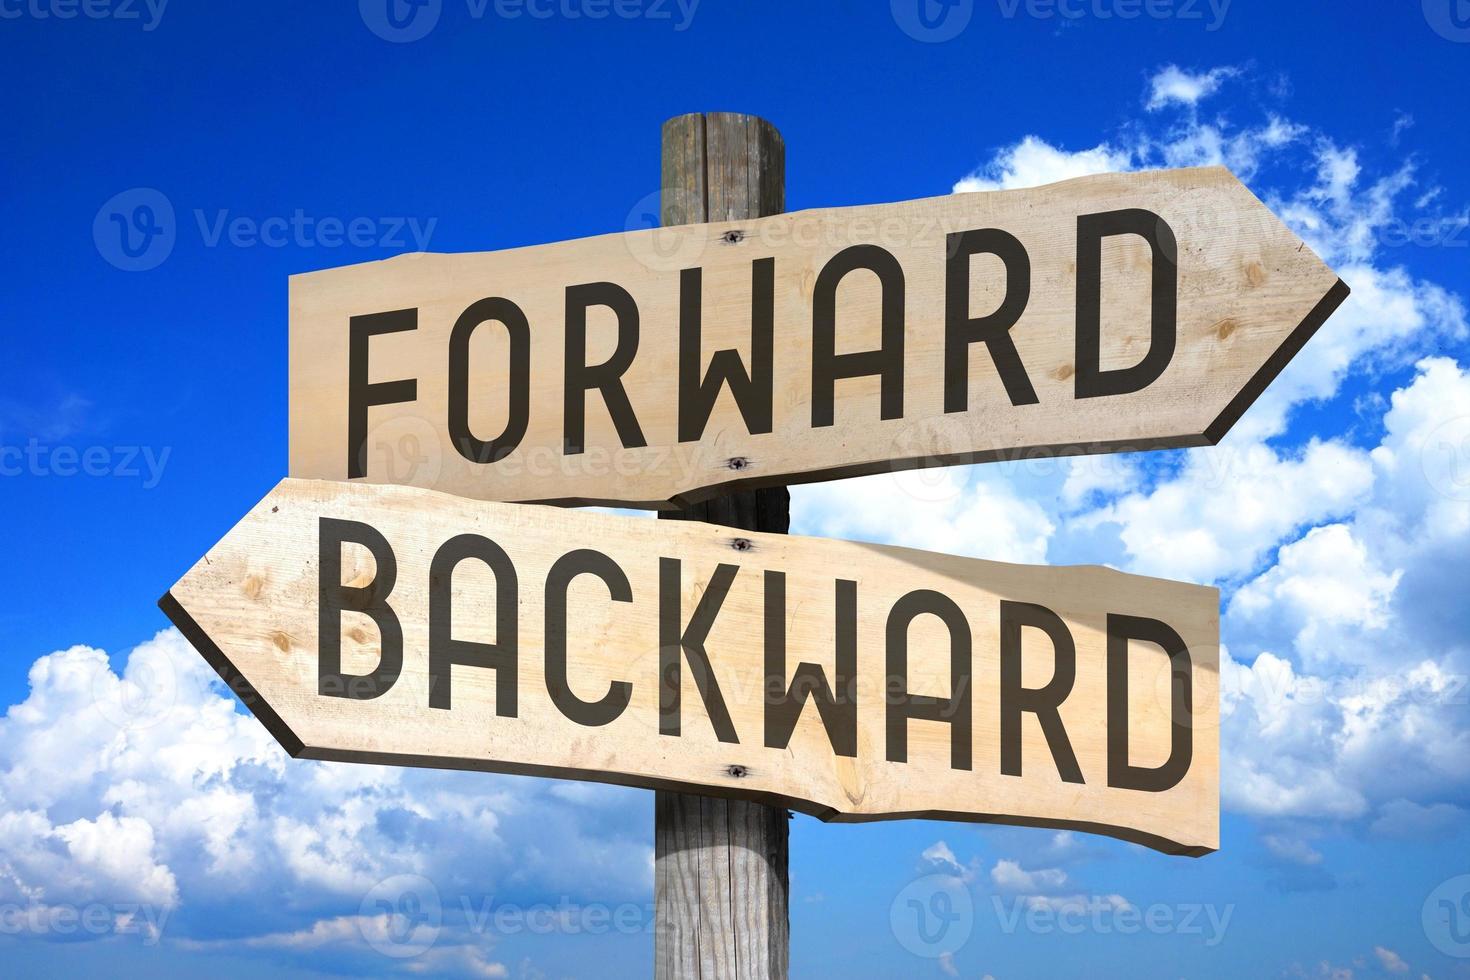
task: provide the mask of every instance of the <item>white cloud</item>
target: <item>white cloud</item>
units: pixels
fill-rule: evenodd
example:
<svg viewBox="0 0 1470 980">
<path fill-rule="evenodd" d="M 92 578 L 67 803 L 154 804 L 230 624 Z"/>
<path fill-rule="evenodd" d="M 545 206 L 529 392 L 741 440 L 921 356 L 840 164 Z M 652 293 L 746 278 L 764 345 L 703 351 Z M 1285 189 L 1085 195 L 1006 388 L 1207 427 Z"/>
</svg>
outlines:
<svg viewBox="0 0 1470 980">
<path fill-rule="evenodd" d="M 1470 494 L 1463 493 L 1455 478 L 1470 460 L 1470 444 L 1458 436 L 1457 419 L 1470 418 L 1470 373 L 1445 357 L 1422 360 L 1412 381 L 1391 395 L 1381 443 L 1371 451 L 1373 485 L 1344 521 L 1312 530 L 1281 548 L 1278 563 L 1238 590 L 1224 622 L 1263 651 L 1250 666 L 1229 662 L 1225 669 L 1224 794 L 1231 807 L 1258 814 L 1342 819 L 1374 816 L 1369 831 L 1399 837 L 1420 826 L 1441 835 L 1462 818 L 1470 787 L 1470 728 L 1466 725 L 1470 664 L 1462 586 L 1470 569 Z"/>
<path fill-rule="evenodd" d="M 1409 966 L 1396 952 L 1382 946 L 1374 946 L 1374 953 L 1383 969 L 1391 973 L 1401 974 L 1409 972 Z"/>
<path fill-rule="evenodd" d="M 1470 568 L 1470 374 L 1451 356 L 1424 357 L 1467 336 L 1460 298 L 1408 272 L 1385 249 L 1389 233 L 1437 201 L 1406 164 L 1375 178 L 1359 153 L 1285 117 L 1268 113 L 1251 125 L 1199 120 L 1195 111 L 1235 70 L 1190 73 L 1171 66 L 1152 79 L 1147 109 L 1184 106 L 1182 123 L 1132 129 L 1075 152 L 1028 135 L 955 184 L 956 191 L 1035 186 L 1089 173 L 1222 162 L 1249 181 L 1256 172 L 1308 175 L 1299 185 L 1256 191 L 1352 284 L 1354 294 L 1220 446 L 1157 462 L 1129 456 L 1059 462 L 1055 479 L 1030 484 L 994 467 L 939 470 L 795 488 L 793 505 L 796 530 L 1016 561 L 1043 563 L 1061 540 L 1114 543 L 1115 551 L 1087 559 L 1195 581 L 1240 582 L 1224 621 L 1240 660 L 1223 653 L 1222 792 L 1227 808 L 1276 821 L 1363 821 L 1370 833 L 1392 836 L 1442 834 L 1464 826 L 1470 764 L 1464 677 L 1470 666 L 1464 587 Z M 168 630 L 133 651 L 118 676 L 102 651 L 80 646 L 41 657 L 30 670 L 31 693 L 0 724 L 0 902 L 136 901 L 179 912 L 175 935 L 193 942 L 285 951 L 322 943 L 358 944 L 375 920 L 356 914 L 364 891 L 391 874 L 422 873 L 452 889 L 528 886 L 646 891 L 651 863 L 644 808 L 625 791 L 479 776 L 289 761 L 254 719 L 244 716 L 179 636 Z M 1403 370 L 1419 359 L 1412 378 L 1390 397 L 1381 435 L 1328 431 L 1304 443 L 1292 430 L 1304 407 L 1336 400 L 1351 377 L 1387 393 L 1384 372 Z M 997 861 L 991 882 L 1049 908 L 1086 906 L 1099 899 L 1069 894 L 1066 871 Z M 425 967 L 504 972 L 477 946 L 451 938 Z M 1310 866 L 1323 860 L 1306 836 L 1271 832 L 1264 845 L 1279 858 Z M 260 926 L 245 939 L 221 937 L 215 924 L 244 907 Z M 924 861 L 963 876 L 972 874 L 942 841 L 924 852 Z M 1056 853 L 1076 849 L 1071 835 L 1055 835 Z"/>
<path fill-rule="evenodd" d="M 1443 803 L 1422 805 L 1409 800 L 1397 799 L 1384 804 L 1379 810 L 1379 815 L 1370 826 L 1371 832 L 1378 836 L 1414 840 L 1433 840 L 1448 837 L 1457 830 L 1470 825 L 1465 808 Z"/>
<path fill-rule="evenodd" d="M 1099 895 L 1072 894 L 1061 896 L 1034 895 L 1026 897 L 1024 901 L 1028 908 L 1049 910 L 1054 913 L 1075 916 L 1084 914 L 1115 913 L 1133 910 L 1134 906 L 1122 896 L 1117 894 Z"/>
<path fill-rule="evenodd" d="M 1014 562 L 1036 563 L 1045 561 L 1048 543 L 1055 526 L 1039 503 L 1021 497 L 994 474 L 974 473 L 972 469 L 943 468 L 878 475 L 792 488 L 792 531 L 798 533 L 881 543 L 885 542 L 940 552 Z"/>
<path fill-rule="evenodd" d="M 1024 870 L 1017 861 L 1000 859 L 990 871 L 991 880 L 997 889 L 1010 892 L 1033 894 L 1043 892 L 1053 892 L 1063 887 L 1067 881 L 1067 874 L 1059 868 L 1047 868 L 1032 870 Z"/>
<path fill-rule="evenodd" d="M 1247 667 L 1228 658 L 1222 663 L 1222 802 L 1230 809 L 1260 816 L 1350 820 L 1370 814 L 1371 800 L 1464 794 L 1470 786 L 1470 734 L 1463 729 L 1464 706 L 1437 668 L 1421 666 L 1404 676 L 1327 678 L 1297 673 L 1289 662 L 1266 651 Z"/>
<path fill-rule="evenodd" d="M 941 840 L 924 850 L 921 854 L 921 860 L 927 863 L 950 868 L 958 872 L 963 870 L 952 850 L 945 841 Z"/>
<path fill-rule="evenodd" d="M 1197 582 L 1228 580 L 1253 571 L 1282 538 L 1298 527 L 1347 514 L 1372 487 L 1373 473 L 1368 454 L 1338 441 L 1312 441 L 1298 454 L 1279 453 L 1262 444 L 1230 440 L 1214 448 L 1189 453 L 1178 476 L 1143 492 L 1131 493 L 1074 521 L 1081 528 L 1107 523 L 1117 525 L 1132 571 Z"/>
<path fill-rule="evenodd" d="M 153 829 L 145 820 L 102 812 L 93 819 L 82 818 L 54 825 L 46 813 L 35 810 L 0 812 L 0 887 L 10 892 L 11 900 L 42 905 L 85 904 L 104 893 L 114 903 L 135 902 L 166 911 L 175 907 L 178 899 L 177 881 L 167 867 L 159 863 Z"/>
<path fill-rule="evenodd" d="M 1136 454 L 1100 454 L 1067 460 L 1064 481 L 1061 491 L 1061 503 L 1067 510 L 1074 510 L 1098 497 L 1105 498 L 1121 494 L 1142 484 L 1144 476 Z"/>
<path fill-rule="evenodd" d="M 1231 167 L 1351 285 L 1353 294 L 1218 446 L 1165 458 L 1137 456 L 1061 461 L 1055 482 L 1033 481 L 1016 498 L 1046 505 L 1029 526 L 1051 523 L 1046 549 L 1051 560 L 1102 561 L 1133 571 L 1225 585 L 1228 604 L 1222 627 L 1242 660 L 1224 659 L 1223 795 L 1227 806 L 1255 815 L 1336 821 L 1370 819 L 1374 830 L 1388 834 L 1417 815 L 1404 807 L 1450 807 L 1434 812 L 1441 821 L 1461 812 L 1470 792 L 1464 684 L 1470 665 L 1463 583 L 1470 579 L 1470 381 L 1462 364 L 1438 353 L 1468 337 L 1462 298 L 1402 266 L 1413 253 L 1392 250 L 1410 228 L 1463 221 L 1463 214 L 1439 212 L 1440 189 L 1419 184 L 1412 156 L 1402 151 L 1378 174 L 1358 150 L 1272 110 L 1247 123 L 1200 117 L 1197 107 L 1240 71 L 1227 67 L 1195 72 L 1168 65 L 1151 78 L 1145 109 L 1185 108 L 1162 124 L 1150 115 L 1086 150 L 1068 151 L 1034 134 L 1002 149 L 956 186 L 957 191 L 1025 187 L 1102 171 L 1219 163 Z M 1361 425 L 1373 433 L 1372 406 L 1388 375 L 1413 369 L 1413 377 L 1389 397 L 1378 446 L 1365 447 L 1352 417 L 1305 440 L 1292 428 L 1303 413 L 1338 401 L 1350 378 L 1369 390 Z M 1255 187 L 1258 173 L 1284 175 L 1277 186 Z M 947 537 L 943 526 L 924 528 L 929 540 Z"/>
<path fill-rule="evenodd" d="M 975 877 L 975 867 L 963 865 L 945 841 L 940 840 L 923 851 L 920 856 L 921 864 L 931 871 L 952 876 L 958 883 L 969 884 Z"/>
<path fill-rule="evenodd" d="M 259 948 L 310 950 L 342 944 L 355 945 L 365 937 L 386 942 L 394 925 L 389 914 L 384 913 L 376 916 L 346 915 L 316 921 L 304 929 L 272 933 L 251 937 L 239 944 L 246 947 Z M 402 942 L 406 945 L 429 944 L 434 927 L 423 923 L 406 928 Z"/>
<path fill-rule="evenodd" d="M 1152 112 L 1172 104 L 1193 107 L 1216 92 L 1224 81 L 1237 75 L 1239 70 L 1229 67 L 1218 67 L 1202 73 L 1193 73 L 1171 64 L 1156 73 L 1150 81 L 1150 95 L 1145 108 Z"/>
<path fill-rule="evenodd" d="M 1268 851 L 1281 860 L 1304 866 L 1314 866 L 1322 863 L 1323 855 L 1300 837 L 1277 833 L 1263 835 L 1262 840 Z"/>
<path fill-rule="evenodd" d="M 1281 548 L 1276 565 L 1236 592 L 1227 613 L 1242 623 L 1252 623 L 1259 635 L 1292 639 L 1295 650 L 1307 664 L 1339 664 L 1347 651 L 1342 641 L 1346 633 L 1356 635 L 1356 649 L 1370 650 L 1376 636 L 1380 642 L 1392 619 L 1390 604 L 1403 572 L 1382 570 L 1349 525 L 1335 524 L 1312 528 L 1304 537 Z"/>
<path fill-rule="evenodd" d="M 449 928 L 433 921 L 415 921 L 407 916 L 387 913 L 343 915 L 316 920 L 304 928 L 261 934 L 238 940 L 178 940 L 178 945 L 185 950 L 205 952 L 252 950 L 277 951 L 312 956 L 328 950 L 338 959 L 339 967 L 350 967 L 360 961 L 366 970 L 439 976 L 454 975 L 486 978 L 504 978 L 510 975 L 504 964 L 491 958 L 491 945 L 463 927 Z"/>
<path fill-rule="evenodd" d="M 167 918 L 169 939 L 283 950 L 335 939 L 367 942 L 352 917 L 371 888 L 393 875 L 412 872 L 430 877 L 450 905 L 486 892 L 564 893 L 593 886 L 603 895 L 640 897 L 648 887 L 652 864 L 643 806 L 630 805 L 639 795 L 623 789 L 567 801 L 542 780 L 290 760 L 257 721 L 241 712 L 210 669 L 176 632 L 168 629 L 131 651 L 119 676 L 101 650 L 78 646 L 38 658 L 29 672 L 29 695 L 0 718 L 0 901 L 41 908 L 65 904 L 142 904 L 148 922 Z M 500 966 L 448 945 L 434 955 L 458 972 L 494 976 Z M 561 858 L 568 850 L 579 854 L 575 868 Z M 317 924 L 302 932 L 294 926 L 305 919 Z"/>
<path fill-rule="evenodd" d="M 1373 452 L 1373 460 L 1379 471 L 1381 486 L 1375 523 L 1387 532 L 1392 528 L 1414 540 L 1432 535 L 1453 540 L 1470 533 L 1470 371 L 1448 358 L 1434 357 L 1420 361 L 1414 383 L 1393 393 L 1384 421 L 1388 435 Z"/>
<path fill-rule="evenodd" d="M 1256 191 L 1354 288 L 1351 297 L 1217 448 L 1189 452 L 1174 466 L 1143 465 L 1127 456 L 1106 469 L 1089 460 L 1070 461 L 1047 516 L 1056 526 L 1051 543 L 1069 541 L 1068 560 L 1099 560 L 1076 547 L 1105 548 L 1103 559 L 1132 571 L 1242 587 L 1231 599 L 1223 626 L 1248 658 L 1225 663 L 1224 798 L 1227 806 L 1258 815 L 1343 820 L 1371 817 L 1376 832 L 1391 833 L 1417 815 L 1403 808 L 1443 806 L 1436 819 L 1453 818 L 1470 792 L 1463 685 L 1470 667 L 1461 584 L 1470 577 L 1470 382 L 1462 365 L 1443 356 L 1421 359 L 1410 382 L 1391 395 L 1381 443 L 1369 451 L 1330 430 L 1302 445 L 1279 444 L 1301 406 L 1334 400 L 1347 379 L 1395 372 L 1467 335 L 1463 301 L 1447 289 L 1411 275 L 1387 250 L 1405 227 L 1423 223 L 1439 195 L 1418 187 L 1412 161 L 1373 176 L 1357 151 L 1278 114 L 1250 127 L 1199 121 L 1191 111 L 1181 123 L 1157 133 L 1137 126 L 1125 138 L 1073 154 L 1034 136 L 1000 152 L 960 186 L 969 189 L 1028 186 L 1101 170 L 1222 163 L 1249 179 L 1268 162 L 1309 175 L 1299 186 Z M 1192 109 L 1235 73 L 1229 68 L 1194 74 L 1170 66 L 1153 78 L 1148 109 L 1178 104 Z"/>
<path fill-rule="evenodd" d="M 1320 683 L 1299 676 L 1289 662 L 1268 652 L 1260 654 L 1252 664 L 1243 666 L 1225 653 L 1221 664 L 1222 738 L 1220 753 L 1222 772 L 1222 804 L 1231 809 L 1260 816 L 1350 819 L 1362 815 L 1369 808 L 1361 791 L 1330 768 L 1340 743 L 1341 714 L 1338 706 L 1327 698 Z"/>
<path fill-rule="evenodd" d="M 1102 144 L 1087 150 L 1072 152 L 1059 149 L 1036 136 L 1026 136 L 1018 143 L 997 153 L 989 164 L 957 182 L 952 189 L 956 193 L 1033 187 L 1088 175 L 1130 170 L 1134 168 L 1134 159 L 1129 151 Z"/>
<path fill-rule="evenodd" d="M 1158 158 L 1151 162 L 1171 167 L 1225 166 L 1243 180 L 1251 180 L 1265 161 L 1308 135 L 1308 128 L 1274 115 L 1268 115 L 1265 121 L 1257 126 L 1234 130 L 1222 123 L 1206 123 L 1192 120 L 1188 126 L 1171 132 L 1156 143 L 1138 152 L 1139 159 L 1149 159 L 1150 150 Z"/>
</svg>

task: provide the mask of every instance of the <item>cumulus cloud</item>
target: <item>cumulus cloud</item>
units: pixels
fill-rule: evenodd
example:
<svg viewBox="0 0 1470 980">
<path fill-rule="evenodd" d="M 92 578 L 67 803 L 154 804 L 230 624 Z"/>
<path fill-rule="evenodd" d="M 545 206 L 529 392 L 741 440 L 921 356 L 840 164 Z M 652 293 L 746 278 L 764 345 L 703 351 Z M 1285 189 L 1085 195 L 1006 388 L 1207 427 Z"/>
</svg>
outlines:
<svg viewBox="0 0 1470 980">
<path fill-rule="evenodd" d="M 446 930 L 437 922 L 418 920 L 402 914 L 384 912 L 376 914 L 341 915 L 315 921 L 303 928 L 251 936 L 242 940 L 216 941 L 179 940 L 180 948 L 202 952 L 235 952 L 247 950 L 316 955 L 329 951 L 341 966 L 416 975 L 452 975 L 499 979 L 510 975 L 505 965 L 491 958 L 490 944 L 462 929 Z"/>
<path fill-rule="evenodd" d="M 921 854 L 921 861 L 933 866 L 949 869 L 961 874 L 964 869 L 959 863 L 952 850 L 945 841 L 940 840 L 924 850 Z"/>
<path fill-rule="evenodd" d="M 1239 71 L 1232 67 L 1219 67 L 1200 73 L 1193 73 L 1171 64 L 1156 73 L 1150 81 L 1150 95 L 1145 107 L 1152 112 L 1173 104 L 1194 106 L 1217 91 L 1224 81 L 1237 75 Z"/>
<path fill-rule="evenodd" d="M 968 864 L 961 863 L 946 841 L 941 840 L 922 851 L 920 857 L 920 865 L 930 872 L 951 876 L 959 884 L 969 884 L 975 879 L 977 871 L 975 859 Z"/>
<path fill-rule="evenodd" d="M 1456 540 L 1470 532 L 1470 371 L 1448 357 L 1431 357 L 1419 362 L 1413 384 L 1395 391 L 1383 420 L 1388 435 L 1372 453 L 1383 485 L 1372 521 L 1387 534 L 1396 531 L 1413 542 L 1434 536 Z"/>
<path fill-rule="evenodd" d="M 1037 136 L 1028 135 L 1015 145 L 999 151 L 989 164 L 956 182 L 952 190 L 957 193 L 1031 187 L 1084 176 L 1134 169 L 1134 156 L 1129 150 L 1102 144 L 1090 149 L 1071 152 L 1056 148 Z"/>
<path fill-rule="evenodd" d="M 1128 454 L 1106 454 L 1069 460 L 1065 464 L 1065 477 L 1060 493 L 1060 501 L 1065 511 L 1074 511 L 1088 504 L 1100 503 L 1129 491 L 1145 482 L 1144 472 L 1136 456 Z"/>
<path fill-rule="evenodd" d="M 1467 458 L 1464 442 L 1443 446 L 1440 433 L 1470 412 L 1470 373 L 1444 357 L 1422 360 L 1411 382 L 1392 395 L 1381 442 L 1368 455 L 1374 472 L 1371 487 L 1346 522 L 1317 527 L 1281 548 L 1277 563 L 1238 590 L 1228 608 L 1226 622 L 1256 646 L 1272 646 L 1247 666 L 1230 661 L 1222 677 L 1227 718 L 1225 729 L 1226 798 L 1239 808 L 1261 814 L 1347 818 L 1376 814 L 1369 829 L 1396 836 L 1432 814 L 1429 823 L 1457 818 L 1470 788 L 1470 732 L 1465 725 L 1470 654 L 1464 639 L 1464 604 L 1450 595 L 1470 569 L 1470 494 L 1460 494 L 1455 475 Z"/>
<path fill-rule="evenodd" d="M 1273 833 L 1263 835 L 1262 842 L 1270 853 L 1277 858 L 1290 863 L 1309 867 L 1322 864 L 1323 855 L 1302 838 L 1286 834 Z"/>
<path fill-rule="evenodd" d="M 1241 123 L 1200 116 L 1199 105 L 1244 73 L 1230 67 L 1193 72 L 1169 65 L 1151 78 L 1144 120 L 1081 150 L 1068 150 L 1034 134 L 1003 148 L 955 185 L 956 191 L 1020 188 L 1098 172 L 1200 164 L 1227 164 L 1349 282 L 1353 295 L 1217 447 L 1180 453 L 1062 460 L 1046 475 L 997 466 L 916 475 L 918 493 L 895 492 L 900 477 L 885 476 L 794 491 L 797 529 L 1019 561 L 1100 561 L 1137 572 L 1221 585 L 1226 599 L 1222 672 L 1222 800 L 1229 808 L 1271 820 L 1363 821 L 1370 832 L 1396 834 L 1419 818 L 1454 819 L 1470 796 L 1470 738 L 1463 706 L 1470 664 L 1463 582 L 1470 578 L 1470 380 L 1461 362 L 1443 353 L 1467 339 L 1463 300 L 1448 289 L 1409 272 L 1391 246 L 1403 228 L 1438 216 L 1438 189 L 1421 186 L 1412 156 L 1400 153 L 1377 173 L 1357 149 L 1273 110 Z M 1299 866 L 1317 850 L 1281 836 L 1272 853 Z M 1370 394 L 1347 406 L 1344 391 L 1353 386 Z M 1308 436 L 1298 421 L 1315 411 Z"/>
<path fill-rule="evenodd" d="M 358 917 L 365 896 L 382 881 L 408 872 L 428 877 L 450 906 L 493 889 L 524 895 L 642 896 L 652 867 L 644 806 L 631 806 L 633 794 L 618 789 L 568 801 L 540 780 L 290 760 L 256 720 L 243 713 L 201 658 L 170 628 L 132 650 L 117 673 L 102 650 L 79 646 L 42 656 L 30 667 L 29 694 L 0 718 L 0 900 L 30 908 L 103 904 L 122 917 L 166 923 L 170 941 L 261 950 L 299 951 L 324 942 L 355 944 L 370 952 L 373 919 Z M 495 976 L 498 965 L 474 952 L 484 944 L 460 938 L 416 963 L 453 963 L 457 972 Z M 541 842 L 578 851 L 577 868 L 569 868 Z"/>
<path fill-rule="evenodd" d="M 1217 448 L 1177 454 L 1064 461 L 1037 477 L 988 467 L 889 475 L 797 488 L 792 495 L 796 531 L 1033 563 L 1069 557 L 1227 587 L 1222 660 L 1222 802 L 1270 826 L 1263 845 L 1279 860 L 1310 868 L 1326 861 L 1314 836 L 1280 831 L 1282 823 L 1351 822 L 1379 836 L 1441 835 L 1464 829 L 1470 774 L 1465 678 L 1470 671 L 1464 586 L 1470 566 L 1470 375 L 1451 351 L 1467 337 L 1461 298 L 1407 270 L 1387 243 L 1406 222 L 1437 218 L 1438 188 L 1421 186 L 1412 158 L 1376 175 L 1361 153 L 1304 124 L 1270 111 L 1245 124 L 1201 117 L 1200 106 L 1241 74 L 1231 67 L 1198 72 L 1168 66 L 1150 81 L 1141 123 L 1069 150 L 1034 134 L 1003 148 L 954 185 L 956 192 L 1024 187 L 1105 171 L 1216 163 L 1227 164 L 1349 281 L 1354 295 Z M 131 652 L 117 673 L 102 650 L 76 646 L 35 660 L 28 695 L 0 723 L 0 899 L 40 906 L 104 900 L 173 913 L 169 934 L 191 943 L 284 955 L 318 943 L 358 949 L 389 922 L 359 909 L 363 895 L 390 875 L 423 874 L 451 895 L 492 888 L 644 894 L 652 867 L 643 808 L 626 791 L 492 777 L 290 761 L 173 631 L 166 631 Z M 1052 908 L 1089 903 L 1060 866 L 1083 845 L 1060 833 L 1026 867 L 997 860 L 990 883 Z M 426 970 L 504 971 L 481 943 L 456 932 L 439 939 Z M 924 852 L 924 863 L 963 877 L 973 872 L 942 841 Z M 1387 405 L 1358 418 L 1342 410 L 1352 382 Z M 577 852 L 574 872 L 559 858 Z"/>
<path fill-rule="evenodd" d="M 1422 805 L 1406 799 L 1397 799 L 1384 804 L 1369 829 L 1377 836 L 1425 841 L 1445 838 L 1470 824 L 1467 820 L 1467 812 L 1464 808 L 1444 803 Z"/>
<path fill-rule="evenodd" d="M 909 547 L 1004 561 L 1037 563 L 1045 560 L 1048 541 L 1056 527 L 1038 502 L 1026 498 L 992 474 L 976 473 L 966 469 L 944 468 L 885 474 L 794 488 L 792 494 L 792 528 L 793 532 L 863 541 L 900 543 Z"/>
<path fill-rule="evenodd" d="M 1180 474 L 1147 490 L 1128 494 L 1074 520 L 1083 529 L 1102 522 L 1117 525 L 1132 571 L 1197 582 L 1229 581 L 1256 570 L 1268 552 L 1296 528 L 1349 513 L 1370 491 L 1374 475 L 1368 454 L 1339 441 L 1311 441 L 1300 452 L 1278 452 L 1263 444 L 1235 440 L 1209 451 L 1187 454 Z"/>
<path fill-rule="evenodd" d="M 1390 973 L 1400 974 L 1409 972 L 1409 966 L 1395 951 L 1382 946 L 1374 946 L 1374 954 L 1383 969 Z"/>
<path fill-rule="evenodd" d="M 1351 819 L 1368 811 L 1362 791 L 1330 769 L 1338 745 L 1342 719 L 1338 706 L 1328 698 L 1320 684 L 1299 676 L 1289 661 L 1264 651 L 1249 666 L 1235 662 L 1226 651 L 1221 663 L 1222 731 L 1222 803 L 1229 808 L 1261 816 Z M 1267 748 L 1252 745 L 1254 739 L 1265 739 Z"/>
<path fill-rule="evenodd" d="M 1450 227 L 1464 215 L 1439 212 L 1440 188 L 1421 184 L 1413 155 L 1399 152 L 1377 173 L 1359 149 L 1272 110 L 1244 123 L 1201 115 L 1202 104 L 1245 73 L 1231 66 L 1191 71 L 1170 64 L 1150 78 L 1143 120 L 1086 149 L 1068 150 L 1033 134 L 1001 150 L 955 187 L 966 191 L 1030 186 L 1101 171 L 1204 164 L 1228 165 L 1350 283 L 1352 296 L 1217 448 L 1127 459 L 1105 469 L 1088 460 L 1066 461 L 1048 493 L 1029 486 L 1025 499 L 1047 501 L 1049 559 L 1103 560 L 1129 570 L 1221 585 L 1227 599 L 1223 658 L 1223 801 L 1228 807 L 1262 817 L 1366 822 L 1371 832 L 1396 833 L 1417 821 L 1454 819 L 1470 792 L 1464 686 L 1470 667 L 1462 584 L 1470 575 L 1470 381 L 1461 362 L 1441 352 L 1463 345 L 1468 333 L 1462 298 L 1408 270 L 1394 247 L 1411 227 Z M 1318 852 L 1282 836 L 1273 842 L 1277 858 L 1302 862 Z M 1371 393 L 1345 412 L 1343 392 L 1350 382 Z M 1313 410 L 1315 435 L 1303 439 L 1297 421 Z M 1373 411 L 1378 392 L 1392 392 L 1380 417 Z"/>
<path fill-rule="evenodd" d="M 1122 896 L 1117 894 L 1099 895 L 1070 894 L 1068 895 L 1037 895 L 1027 896 L 1023 901 L 1028 908 L 1048 911 L 1069 916 L 1109 914 L 1135 910 L 1134 906 Z"/>
<path fill-rule="evenodd" d="M 1392 620 L 1391 602 L 1403 572 L 1384 570 L 1347 524 L 1332 524 L 1312 528 L 1305 536 L 1281 548 L 1275 565 L 1235 593 L 1228 614 L 1254 626 L 1259 635 L 1291 640 L 1295 650 L 1305 663 L 1328 664 L 1343 656 L 1345 633 L 1367 641 L 1353 646 L 1365 650 L 1375 639 L 1384 640 L 1384 632 Z"/>
<path fill-rule="evenodd" d="M 1033 894 L 1040 892 L 1052 892 L 1063 887 L 1067 881 L 1067 874 L 1060 868 L 1045 868 L 1033 870 L 1024 870 L 1017 861 L 1002 859 L 995 864 L 990 873 L 991 880 L 996 888 L 1003 891 Z"/>
</svg>

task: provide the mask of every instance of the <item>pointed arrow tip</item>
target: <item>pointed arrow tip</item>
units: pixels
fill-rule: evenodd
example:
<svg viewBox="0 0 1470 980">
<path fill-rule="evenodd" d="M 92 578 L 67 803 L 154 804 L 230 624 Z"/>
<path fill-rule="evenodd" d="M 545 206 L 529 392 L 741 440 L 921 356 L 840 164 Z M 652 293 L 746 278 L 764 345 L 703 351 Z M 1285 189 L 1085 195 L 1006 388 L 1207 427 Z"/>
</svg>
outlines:
<svg viewBox="0 0 1470 980">
<path fill-rule="evenodd" d="M 305 749 L 305 745 L 208 635 L 170 591 L 165 593 L 158 602 L 159 608 L 253 715 L 260 721 L 291 757 L 300 757 Z"/>
<path fill-rule="evenodd" d="M 1210 445 L 1216 445 L 1327 320 L 1347 298 L 1352 290 L 1340 277 L 1242 389 L 1236 395 L 1217 418 L 1206 429 L 1204 434 Z"/>
</svg>

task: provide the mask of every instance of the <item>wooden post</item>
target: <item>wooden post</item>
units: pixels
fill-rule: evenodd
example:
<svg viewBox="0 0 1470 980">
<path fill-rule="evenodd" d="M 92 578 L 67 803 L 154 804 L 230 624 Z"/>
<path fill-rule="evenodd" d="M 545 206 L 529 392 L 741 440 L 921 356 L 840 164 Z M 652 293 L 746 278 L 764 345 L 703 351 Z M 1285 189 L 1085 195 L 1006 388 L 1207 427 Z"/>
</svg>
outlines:
<svg viewBox="0 0 1470 980">
<path fill-rule="evenodd" d="M 743 801 L 657 790 L 655 823 L 656 879 L 655 977 L 659 980 L 754 978 L 786 979 L 789 959 L 788 882 L 788 814 L 784 809 Z M 775 127 L 760 118 L 736 113 L 695 113 L 667 120 L 662 132 L 662 224 L 669 225 L 756 218 L 784 211 L 784 145 Z M 789 492 L 780 487 L 718 497 L 684 510 L 661 513 L 662 518 L 702 521 L 741 529 L 785 533 L 789 527 Z"/>
</svg>

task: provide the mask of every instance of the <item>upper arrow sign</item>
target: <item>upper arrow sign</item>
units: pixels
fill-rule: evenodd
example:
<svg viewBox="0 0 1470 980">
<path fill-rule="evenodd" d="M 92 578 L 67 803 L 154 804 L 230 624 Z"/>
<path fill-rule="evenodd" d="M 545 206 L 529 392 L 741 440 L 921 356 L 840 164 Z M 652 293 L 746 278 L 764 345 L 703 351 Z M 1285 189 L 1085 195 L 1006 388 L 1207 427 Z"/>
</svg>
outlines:
<svg viewBox="0 0 1470 980">
<path fill-rule="evenodd" d="M 1346 285 L 1227 170 L 1217 167 L 1088 177 L 1035 189 L 955 195 L 905 203 L 791 213 L 750 221 L 659 229 L 483 254 L 418 254 L 293 277 L 291 289 L 291 476 L 417 485 L 479 498 L 659 507 L 744 487 L 806 482 L 909 467 L 1032 456 L 1204 445 L 1216 442 L 1349 293 Z"/>
</svg>

